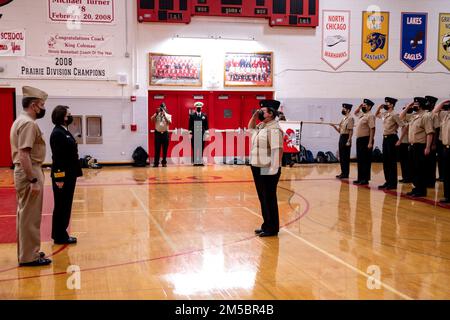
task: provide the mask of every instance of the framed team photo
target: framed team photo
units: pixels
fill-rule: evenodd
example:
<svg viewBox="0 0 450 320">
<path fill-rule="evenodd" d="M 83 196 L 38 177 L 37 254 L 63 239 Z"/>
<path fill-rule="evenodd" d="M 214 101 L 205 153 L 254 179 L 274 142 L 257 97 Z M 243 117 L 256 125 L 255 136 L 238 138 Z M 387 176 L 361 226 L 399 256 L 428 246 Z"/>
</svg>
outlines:
<svg viewBox="0 0 450 320">
<path fill-rule="evenodd" d="M 224 76 L 224 87 L 241 86 L 268 87 L 273 87 L 273 52 L 259 52 L 257 53 L 226 53 L 225 57 Z"/>
<path fill-rule="evenodd" d="M 150 71 L 149 82 L 150 86 L 187 86 L 202 87 L 202 60 L 201 56 L 191 55 L 175 55 L 154 53 L 150 53 L 149 56 Z"/>
</svg>

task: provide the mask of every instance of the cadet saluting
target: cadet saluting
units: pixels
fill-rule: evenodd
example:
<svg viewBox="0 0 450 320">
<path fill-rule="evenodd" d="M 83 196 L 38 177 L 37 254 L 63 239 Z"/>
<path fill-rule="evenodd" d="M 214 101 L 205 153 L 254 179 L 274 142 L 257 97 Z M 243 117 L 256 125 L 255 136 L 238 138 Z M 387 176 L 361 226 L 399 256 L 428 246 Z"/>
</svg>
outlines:
<svg viewBox="0 0 450 320">
<path fill-rule="evenodd" d="M 397 152 L 396 145 L 399 139 L 397 133 L 399 128 L 403 126 L 398 114 L 394 113 L 394 108 L 398 100 L 390 97 L 385 97 L 385 104 L 379 106 L 376 112 L 376 117 L 383 119 L 383 166 L 385 179 L 385 183 L 377 188 L 389 190 L 392 189 L 397 189 L 398 178 L 397 161 Z M 383 114 L 381 111 L 382 107 L 385 111 Z"/>
<path fill-rule="evenodd" d="M 14 122 L 10 132 L 10 138 L 13 162 L 15 166 L 14 173 L 14 180 L 18 205 L 17 212 L 17 230 L 18 252 L 18 261 L 20 266 L 42 266 L 50 264 L 53 261 L 45 258 L 45 254 L 40 251 L 40 227 L 42 214 L 44 175 L 42 169 L 42 163 L 44 162 L 46 153 L 46 147 L 42 132 L 35 120 L 45 117 L 45 103 L 48 97 L 47 93 L 35 88 L 25 86 L 22 88 L 23 92 L 23 96 L 22 105 L 24 110 Z"/>
<path fill-rule="evenodd" d="M 413 179 L 414 187 L 412 191 L 406 194 L 413 197 L 425 197 L 427 194 L 427 178 L 426 180 L 427 171 L 425 170 L 426 166 L 427 158 L 431 151 L 431 147 L 434 131 L 432 122 L 430 117 L 426 115 L 426 99 L 421 97 L 415 97 L 413 105 L 409 105 L 400 115 L 400 119 L 405 119 L 408 110 L 413 106 L 415 113 L 409 125 L 409 140 L 411 144 L 410 149 L 412 158 L 413 172 Z"/>
<path fill-rule="evenodd" d="M 351 146 L 353 133 L 354 123 L 354 119 L 351 115 L 351 110 L 353 106 L 351 104 L 343 103 L 342 106 L 342 115 L 344 116 L 339 125 L 339 129 L 336 125 L 330 125 L 340 134 L 339 145 L 339 155 L 341 170 L 341 174 L 335 177 L 341 179 L 346 179 L 349 177 L 350 165 L 350 160 Z"/>
<path fill-rule="evenodd" d="M 371 178 L 372 151 L 374 142 L 375 130 L 375 116 L 371 114 L 371 110 L 374 104 L 370 99 L 364 99 L 363 104 L 358 107 L 355 111 L 355 114 L 359 119 L 356 130 L 357 141 L 357 153 L 358 173 L 358 177 L 354 184 L 359 185 L 368 185 Z"/>
</svg>

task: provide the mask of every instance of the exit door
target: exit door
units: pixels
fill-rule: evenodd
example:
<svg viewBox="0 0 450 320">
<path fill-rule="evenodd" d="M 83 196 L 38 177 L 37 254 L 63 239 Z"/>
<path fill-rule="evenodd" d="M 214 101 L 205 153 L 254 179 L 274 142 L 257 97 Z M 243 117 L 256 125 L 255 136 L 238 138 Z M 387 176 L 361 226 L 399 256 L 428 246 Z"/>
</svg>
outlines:
<svg viewBox="0 0 450 320">
<path fill-rule="evenodd" d="M 15 89 L 11 88 L 0 88 L 0 150 L 0 167 L 10 167 L 12 164 L 10 142 L 10 129 L 14 121 L 15 117 Z"/>
</svg>

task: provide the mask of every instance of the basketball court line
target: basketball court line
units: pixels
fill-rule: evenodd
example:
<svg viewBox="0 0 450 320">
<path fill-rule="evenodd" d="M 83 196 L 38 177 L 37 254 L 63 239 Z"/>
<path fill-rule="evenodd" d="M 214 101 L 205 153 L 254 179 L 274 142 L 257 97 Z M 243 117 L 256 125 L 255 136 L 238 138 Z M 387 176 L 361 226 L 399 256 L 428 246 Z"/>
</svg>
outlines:
<svg viewBox="0 0 450 320">
<path fill-rule="evenodd" d="M 305 244 L 311 248 L 321 253 L 331 259 L 341 264 L 351 270 L 365 277 L 369 280 L 381 286 L 406 300 L 414 300 L 414 299 L 400 292 L 394 288 L 375 278 L 374 278 L 361 270 L 355 267 L 336 256 L 317 246 L 303 238 L 295 234 L 286 228 L 283 228 L 283 231 Z M 247 207 L 243 207 L 250 213 L 255 216 L 262 218 L 261 215 L 255 212 Z"/>
</svg>

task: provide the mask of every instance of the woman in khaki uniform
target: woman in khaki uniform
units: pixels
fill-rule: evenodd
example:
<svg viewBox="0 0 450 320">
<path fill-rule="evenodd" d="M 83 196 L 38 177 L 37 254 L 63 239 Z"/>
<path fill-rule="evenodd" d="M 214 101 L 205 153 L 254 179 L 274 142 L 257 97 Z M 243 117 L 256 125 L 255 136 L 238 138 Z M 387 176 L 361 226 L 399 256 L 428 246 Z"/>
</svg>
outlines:
<svg viewBox="0 0 450 320">
<path fill-rule="evenodd" d="M 45 102 L 48 96 L 46 93 L 38 89 L 30 87 L 23 87 L 23 100 L 22 102 L 24 111 L 20 114 L 13 124 L 10 133 L 10 141 L 11 145 L 13 162 L 15 166 L 14 173 L 14 178 L 18 208 L 17 209 L 17 230 L 18 252 L 18 261 L 20 266 L 41 266 L 50 264 L 51 260 L 45 258 L 45 254 L 40 251 L 40 228 L 42 213 L 44 176 L 42 170 L 42 164 L 45 159 L 46 147 L 42 132 L 35 120 L 43 118 L 45 114 Z"/>
<path fill-rule="evenodd" d="M 335 178 L 342 179 L 346 179 L 349 177 L 350 167 L 350 159 L 352 139 L 353 133 L 354 123 L 354 119 L 351 115 L 351 110 L 353 106 L 351 104 L 344 103 L 342 106 L 342 115 L 344 116 L 340 123 L 338 128 L 336 125 L 330 125 L 340 134 L 339 145 L 339 157 L 341 169 L 341 173 Z"/>
<path fill-rule="evenodd" d="M 448 204 L 450 203 L 450 100 L 446 100 L 437 106 L 433 111 L 434 114 L 437 115 L 440 120 L 441 126 L 441 133 L 443 148 L 443 162 L 444 194 L 444 198 L 439 202 L 443 203 Z"/>
</svg>

